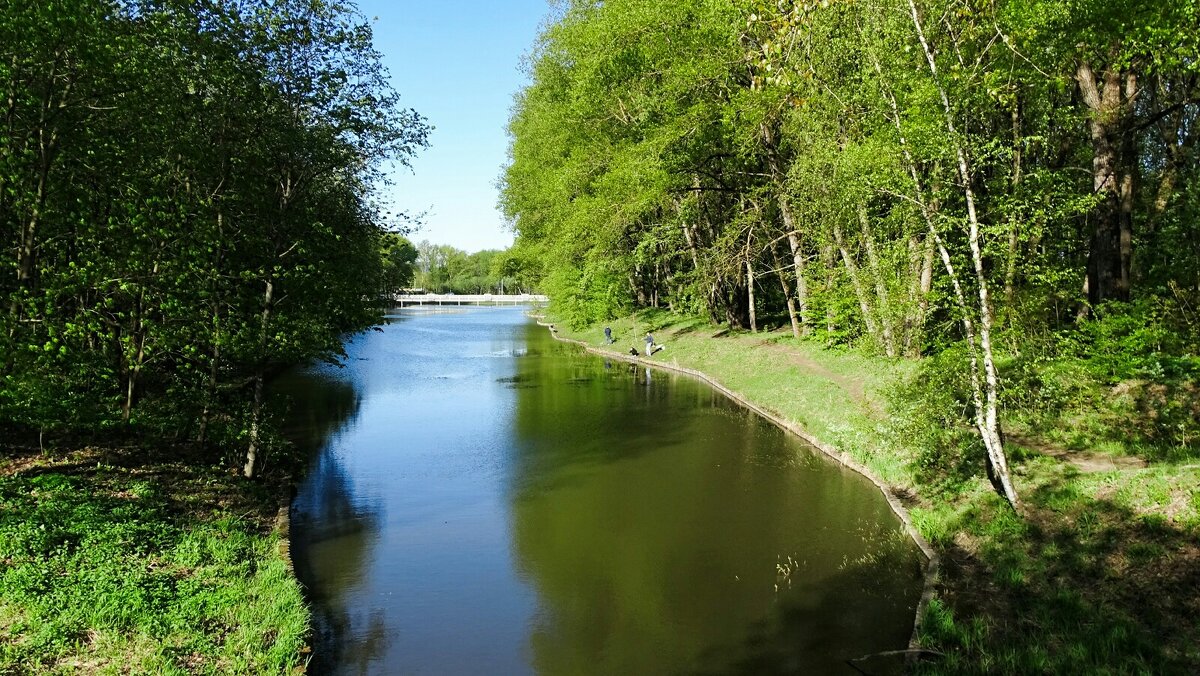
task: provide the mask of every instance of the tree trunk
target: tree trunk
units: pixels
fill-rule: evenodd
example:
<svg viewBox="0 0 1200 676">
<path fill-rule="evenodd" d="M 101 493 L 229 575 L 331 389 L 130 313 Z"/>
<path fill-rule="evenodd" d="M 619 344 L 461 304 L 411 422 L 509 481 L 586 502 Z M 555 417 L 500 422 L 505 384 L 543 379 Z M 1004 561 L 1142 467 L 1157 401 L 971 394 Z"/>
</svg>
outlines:
<svg viewBox="0 0 1200 676">
<path fill-rule="evenodd" d="M 212 409 L 215 405 L 218 386 L 218 377 L 221 357 L 220 344 L 221 336 L 219 316 L 215 315 L 214 320 L 213 345 L 210 357 L 209 371 L 205 391 L 205 398 L 199 424 L 197 440 L 201 445 L 205 442 Z"/>
<path fill-rule="evenodd" d="M 635 295 L 638 306 L 643 308 L 648 306 L 647 296 L 642 285 L 638 283 L 638 279 L 634 272 L 627 273 L 627 278 L 630 285 L 631 292 Z"/>
<path fill-rule="evenodd" d="M 896 357 L 895 342 L 891 317 L 892 311 L 887 287 L 878 258 L 868 214 L 866 204 L 858 204 L 858 214 L 862 230 L 864 247 L 867 253 L 869 266 L 876 288 L 878 320 L 885 352 L 888 357 Z"/>
<path fill-rule="evenodd" d="M 835 264 L 835 258 L 834 247 L 831 245 L 822 246 L 821 253 L 822 266 L 825 271 L 825 286 L 824 293 L 826 297 L 825 308 L 825 327 L 827 333 L 832 334 L 837 328 L 836 322 L 835 309 L 830 299 L 832 295 L 831 290 L 834 286 Z"/>
<path fill-rule="evenodd" d="M 246 462 L 243 468 L 243 477 L 250 479 L 256 478 L 260 465 L 258 461 L 260 438 L 260 427 L 263 404 L 263 396 L 265 377 L 264 369 L 260 368 L 256 373 L 254 377 L 251 424 L 249 430 L 249 443 L 246 458 Z"/>
<path fill-rule="evenodd" d="M 878 343 L 881 339 L 879 328 L 869 302 L 868 296 L 862 283 L 857 265 L 846 249 L 840 225 L 835 222 L 833 229 L 836 244 L 848 276 L 857 298 L 863 318 L 864 323 L 871 338 Z"/>
<path fill-rule="evenodd" d="M 716 287 L 718 296 L 723 312 L 725 321 L 731 328 L 742 329 L 749 328 L 749 310 L 746 304 L 748 297 L 746 290 L 741 285 L 743 277 L 740 272 L 722 282 Z M 742 266 L 739 261 L 735 270 L 740 270 Z"/>
<path fill-rule="evenodd" d="M 927 236 L 922 240 L 915 235 L 909 237 L 909 252 L 912 278 L 909 293 L 908 313 L 906 312 L 902 350 L 905 355 L 914 358 L 920 356 L 920 344 L 923 340 L 923 330 L 929 308 L 929 295 L 932 285 L 934 246 L 933 238 Z"/>
<path fill-rule="evenodd" d="M 793 267 L 796 277 L 796 298 L 798 302 L 797 313 L 799 317 L 801 335 L 809 332 L 810 323 L 808 307 L 808 288 L 805 276 L 805 269 L 803 253 L 795 228 L 789 224 L 790 214 L 785 217 L 785 227 L 789 227 L 788 241 L 792 256 Z"/>
<path fill-rule="evenodd" d="M 1084 59 L 1077 67 L 1076 78 L 1084 102 L 1090 111 L 1089 129 L 1093 153 L 1092 168 L 1094 192 L 1101 198 L 1092 217 L 1095 225 L 1091 238 L 1087 269 L 1088 302 L 1094 307 L 1108 300 L 1128 301 L 1130 295 L 1130 268 L 1132 256 L 1132 175 L 1131 158 L 1123 157 L 1132 140 L 1127 125 L 1128 114 L 1138 94 L 1136 75 L 1129 73 L 1122 74 L 1115 65 L 1108 65 L 1102 73 L 1099 84 L 1090 63 Z"/>
<path fill-rule="evenodd" d="M 50 164 L 49 150 L 43 146 L 34 203 L 28 218 L 22 224 L 19 241 L 16 272 L 18 285 L 21 295 L 14 296 L 10 309 L 10 313 L 14 319 L 19 319 L 23 312 L 21 308 L 22 301 L 32 292 L 35 286 L 37 245 L 36 238 L 41 216 L 46 206 Z M 17 326 L 14 320 L 13 328 Z"/>
<path fill-rule="evenodd" d="M 748 250 L 745 262 L 747 281 L 747 298 L 750 328 L 752 332 L 757 333 L 758 331 L 756 312 L 755 285 L 755 273 Z"/>
<path fill-rule="evenodd" d="M 1182 139 L 1168 144 L 1168 161 L 1161 174 L 1151 211 L 1151 215 L 1145 228 L 1145 234 L 1151 234 L 1156 231 L 1169 203 L 1174 195 L 1180 169 L 1191 159 L 1191 152 L 1200 133 L 1195 123 L 1185 124 L 1185 113 L 1181 111 L 1173 117 L 1173 122 L 1165 136 L 1170 140 Z"/>
<path fill-rule="evenodd" d="M 138 325 L 134 334 L 134 338 L 137 342 L 138 347 L 133 364 L 131 365 L 127 374 L 126 393 L 122 408 L 122 423 L 128 425 L 135 398 L 137 382 L 144 363 L 146 337 L 139 313 L 137 321 Z"/>
<path fill-rule="evenodd" d="M 259 363 L 254 378 L 254 393 L 252 405 L 248 448 L 242 474 L 247 478 L 253 478 L 257 475 L 258 467 L 258 454 L 260 442 L 260 431 L 263 403 L 263 390 L 265 378 L 267 337 L 271 314 L 274 288 L 272 279 L 268 276 L 265 285 L 260 327 L 260 346 Z"/>
<path fill-rule="evenodd" d="M 802 335 L 795 302 L 790 287 L 786 278 L 786 274 L 774 246 L 771 247 L 772 258 L 781 286 L 784 297 L 786 300 L 786 305 L 794 339 L 799 339 Z"/>
<path fill-rule="evenodd" d="M 28 294 L 36 284 L 37 231 L 46 206 L 49 192 L 50 170 L 59 147 L 59 131 L 56 126 L 58 113 L 67 106 L 67 101 L 75 83 L 67 78 L 56 101 L 52 83 L 48 88 L 41 102 L 37 130 L 38 141 L 37 148 L 38 157 L 37 180 L 34 203 L 29 215 L 21 225 L 17 254 L 17 276 L 18 286 L 23 293 Z M 46 82 L 55 83 L 60 76 L 58 67 L 64 51 L 56 51 Z M 15 319 L 21 315 L 21 296 L 15 296 L 10 311 Z M 10 115 L 15 109 L 15 104 L 10 92 L 9 107 Z"/>
<path fill-rule="evenodd" d="M 685 222 L 682 226 L 683 232 L 693 265 L 693 271 L 699 271 L 700 266 L 697 249 L 697 245 L 691 227 Z"/>
<path fill-rule="evenodd" d="M 128 424 L 135 399 L 138 380 L 145 361 L 145 348 L 147 337 L 145 318 L 145 284 L 142 282 L 135 307 L 131 335 L 131 339 L 137 348 L 133 361 L 127 372 L 127 381 L 126 394 L 122 409 L 122 423 Z M 157 276 L 160 264 L 156 261 L 153 267 L 151 279 Z"/>
<path fill-rule="evenodd" d="M 979 350 L 983 363 L 983 401 L 979 401 L 979 373 L 976 359 L 972 356 L 972 375 L 976 397 L 976 424 L 986 448 L 988 460 L 1004 496 L 1015 510 L 1018 505 L 1018 499 L 1007 464 L 998 422 L 998 380 L 991 342 L 992 319 L 987 280 L 984 271 L 979 235 L 979 224 L 973 187 L 973 176 L 966 151 L 959 140 L 948 95 L 939 78 L 933 51 L 926 39 L 914 0 L 908 0 L 912 20 L 924 52 L 930 73 L 939 93 L 943 109 L 944 120 L 949 136 L 953 141 L 959 176 L 967 208 L 968 242 L 978 287 L 979 333 Z M 949 256 L 938 239 L 949 271 Z M 970 323 L 963 298 L 964 324 Z"/>
<path fill-rule="evenodd" d="M 768 164 L 776 194 L 776 199 L 791 252 L 796 281 L 796 298 L 798 305 L 797 311 L 801 333 L 807 334 L 809 329 L 808 306 L 808 290 L 805 275 L 803 254 L 791 205 L 788 200 L 783 167 L 779 155 L 779 150 L 772 124 L 763 123 L 762 130 Z M 792 297 L 788 294 L 789 304 Z"/>
</svg>

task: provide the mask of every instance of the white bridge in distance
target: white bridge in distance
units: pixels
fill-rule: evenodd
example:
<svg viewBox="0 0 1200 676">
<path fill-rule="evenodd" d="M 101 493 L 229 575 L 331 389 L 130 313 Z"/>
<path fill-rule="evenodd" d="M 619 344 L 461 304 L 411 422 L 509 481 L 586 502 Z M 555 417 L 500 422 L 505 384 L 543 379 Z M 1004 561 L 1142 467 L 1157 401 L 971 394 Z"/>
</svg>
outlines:
<svg viewBox="0 0 1200 676">
<path fill-rule="evenodd" d="M 400 306 L 447 305 L 520 305 L 543 304 L 548 302 L 547 296 L 536 294 L 395 294 L 392 299 Z"/>
</svg>

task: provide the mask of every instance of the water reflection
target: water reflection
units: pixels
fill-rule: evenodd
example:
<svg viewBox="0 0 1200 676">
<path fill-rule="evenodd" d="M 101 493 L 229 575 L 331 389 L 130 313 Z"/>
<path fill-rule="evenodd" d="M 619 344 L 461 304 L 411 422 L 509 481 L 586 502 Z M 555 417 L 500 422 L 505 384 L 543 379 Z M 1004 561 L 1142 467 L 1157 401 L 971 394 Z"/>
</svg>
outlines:
<svg viewBox="0 0 1200 676">
<path fill-rule="evenodd" d="M 373 652 L 382 652 L 388 634 L 381 614 L 375 613 L 366 618 L 366 628 L 354 627 L 357 620 L 354 610 L 339 603 L 339 599 L 348 598 L 361 581 L 377 537 L 379 514 L 371 505 L 356 498 L 353 483 L 335 454 L 323 452 L 333 438 L 359 415 L 362 399 L 352 379 L 343 379 L 335 368 L 323 367 L 286 374 L 274 384 L 276 399 L 285 401 L 287 408 L 285 434 L 312 458 L 304 486 L 292 504 L 293 557 L 298 577 L 305 585 L 314 613 L 314 642 L 317 647 L 311 667 L 312 673 L 323 673 L 346 658 L 340 649 L 350 636 L 361 634 L 366 637 L 361 650 L 354 651 L 354 659 L 361 659 Z M 336 566 L 314 567 L 313 561 L 337 560 Z"/>
<path fill-rule="evenodd" d="M 514 362 L 528 354 L 521 336 L 526 320 L 519 309 L 400 314 L 384 331 L 361 334 L 348 343 L 346 367 L 326 374 L 352 383 L 361 401 L 359 410 L 327 443 L 295 503 L 298 511 L 311 511 L 311 525 L 294 533 L 294 538 L 311 537 L 302 574 L 314 589 L 314 602 L 329 618 L 329 638 L 316 644 L 317 672 L 340 674 L 443 673 L 519 673 L 526 669 L 521 638 L 535 604 L 509 565 L 507 516 L 498 489 L 508 453 L 506 430 L 518 380 L 512 379 Z M 316 507 L 333 503 L 351 508 L 349 515 Z M 349 496 L 337 503 L 323 499 L 329 492 Z"/>
<path fill-rule="evenodd" d="M 608 673 L 695 673 L 700 674 L 853 673 L 844 660 L 906 643 L 919 586 L 919 560 L 884 503 L 863 480 L 802 448 L 799 442 L 696 382 L 635 366 L 615 372 L 590 356 L 559 352 L 554 358 L 519 363 L 518 377 L 539 387 L 520 391 L 515 428 L 518 437 L 511 502 L 514 545 L 520 570 L 536 586 L 541 609 L 529 639 L 535 671 L 545 674 Z"/>
<path fill-rule="evenodd" d="M 293 540 L 297 566 L 318 613 L 317 672 L 344 674 L 440 673 L 638 674 L 853 673 L 844 660 L 906 644 L 920 583 L 917 555 L 874 487 L 806 450 L 796 441 L 697 382 L 629 364 L 603 361 L 558 342 L 515 310 L 467 310 L 450 314 L 402 315 L 384 330 L 350 340 L 346 368 L 310 370 L 286 387 L 297 398 L 293 418 L 318 455 L 296 501 Z"/>
</svg>

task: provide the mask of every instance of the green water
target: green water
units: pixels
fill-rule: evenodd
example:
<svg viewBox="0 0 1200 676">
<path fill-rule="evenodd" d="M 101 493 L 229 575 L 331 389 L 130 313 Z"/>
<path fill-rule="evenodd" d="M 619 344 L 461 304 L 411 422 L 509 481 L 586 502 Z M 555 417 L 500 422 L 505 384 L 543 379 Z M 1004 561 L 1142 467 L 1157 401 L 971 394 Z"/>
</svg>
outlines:
<svg viewBox="0 0 1200 676">
<path fill-rule="evenodd" d="M 693 379 L 607 361 L 555 340 L 515 309 L 474 309 L 442 314 L 399 312 L 382 332 L 368 332 L 349 341 L 346 366 L 317 368 L 283 379 L 276 392 L 293 400 L 290 427 L 314 452 L 313 468 L 294 502 L 293 541 L 298 572 L 310 590 L 318 626 L 314 672 L 344 674 L 730 674 L 857 673 L 845 660 L 906 646 L 921 585 L 920 558 L 875 487 Z M 865 663 L 872 674 L 893 671 L 896 662 L 878 659 Z"/>
</svg>

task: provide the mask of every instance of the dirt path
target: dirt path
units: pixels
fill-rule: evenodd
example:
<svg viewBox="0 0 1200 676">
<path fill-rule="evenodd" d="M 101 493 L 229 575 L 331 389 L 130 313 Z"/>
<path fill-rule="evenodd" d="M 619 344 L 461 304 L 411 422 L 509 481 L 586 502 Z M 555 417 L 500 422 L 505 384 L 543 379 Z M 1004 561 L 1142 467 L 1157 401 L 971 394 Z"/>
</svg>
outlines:
<svg viewBox="0 0 1200 676">
<path fill-rule="evenodd" d="M 1009 434 L 1009 439 L 1023 447 L 1053 458 L 1072 466 L 1082 473 L 1107 472 L 1111 471 L 1144 469 L 1149 465 L 1145 459 L 1131 456 L 1117 456 L 1086 450 L 1070 450 L 1032 438 Z"/>
</svg>

